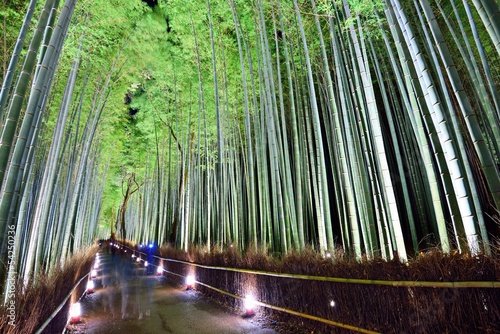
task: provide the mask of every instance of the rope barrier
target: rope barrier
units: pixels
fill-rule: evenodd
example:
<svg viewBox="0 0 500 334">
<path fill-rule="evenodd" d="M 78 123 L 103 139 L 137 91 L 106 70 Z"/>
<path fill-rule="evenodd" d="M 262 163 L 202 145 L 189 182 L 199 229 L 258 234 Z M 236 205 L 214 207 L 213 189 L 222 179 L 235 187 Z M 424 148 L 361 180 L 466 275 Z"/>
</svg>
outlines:
<svg viewBox="0 0 500 334">
<path fill-rule="evenodd" d="M 40 334 L 46 327 L 55 317 L 64 306 L 73 293 L 80 284 L 90 273 L 91 272 L 89 272 L 80 279 L 75 285 L 71 291 L 65 298 L 63 301 L 56 309 L 51 315 L 41 326 L 36 333 L 36 334 Z"/>
<path fill-rule="evenodd" d="M 359 333 L 372 334 L 379 334 L 379 332 L 372 331 L 357 327 L 337 322 L 307 314 L 276 306 L 269 304 L 257 301 L 255 301 L 256 304 L 264 307 L 279 311 L 306 318 L 320 322 L 337 327 L 351 330 Z M 245 298 L 225 291 L 211 286 L 207 284 L 200 282 L 195 282 L 201 285 L 223 294 L 230 296 L 234 298 L 243 300 Z"/>
<path fill-rule="evenodd" d="M 420 281 L 394 281 L 384 280 L 362 279 L 331 277 L 297 274 L 271 272 L 247 269 L 233 268 L 203 265 L 195 263 L 174 259 L 164 258 L 154 255 L 154 257 L 161 260 L 189 265 L 205 269 L 237 272 L 249 274 L 288 278 L 307 280 L 321 281 L 350 284 L 378 285 L 398 287 L 414 287 L 437 288 L 500 288 L 500 281 L 466 281 L 444 282 Z M 133 249 L 125 245 L 124 247 L 147 256 L 147 254 Z"/>
<path fill-rule="evenodd" d="M 337 327 L 351 330 L 359 333 L 372 334 L 381 334 L 378 332 L 372 331 L 357 327 L 337 322 L 307 314 L 276 306 L 258 301 L 255 301 L 255 304 L 258 305 L 275 310 L 287 313 L 320 322 Z M 194 282 L 222 294 L 232 297 L 236 299 L 244 300 L 246 297 L 239 296 L 218 288 L 212 286 L 195 280 Z M 186 278 L 186 276 L 181 275 L 168 270 L 162 268 L 163 272 L 174 275 L 179 277 Z"/>
<path fill-rule="evenodd" d="M 295 274 L 270 272 L 264 271 L 246 269 L 204 265 L 175 259 L 165 258 L 159 256 L 153 255 L 156 258 L 163 261 L 173 262 L 205 269 L 238 272 L 248 274 L 261 275 L 285 278 L 289 278 L 351 284 L 379 285 L 399 287 L 417 287 L 440 288 L 500 288 L 500 282 L 471 281 L 453 282 L 404 281 L 373 280 L 365 279 L 357 279 L 319 276 Z M 257 301 L 255 304 L 271 309 L 320 322 L 337 327 L 346 329 L 362 333 L 368 333 L 372 334 L 377 332 L 337 322 L 284 308 Z M 238 299 L 244 298 L 201 282 L 196 281 L 196 283 L 220 293 Z M 124 246 L 130 250 L 148 257 L 146 253 Z M 181 277 L 185 277 L 183 276 L 161 268 L 163 271 Z"/>
<path fill-rule="evenodd" d="M 299 312 L 265 303 L 259 301 L 255 301 L 256 304 L 267 308 L 287 313 L 320 322 L 337 327 L 346 329 L 354 331 L 359 333 L 370 334 L 381 334 L 378 332 L 372 331 L 365 329 L 341 323 L 304 313 Z M 218 288 L 212 286 L 195 280 L 194 282 L 201 285 L 220 293 L 243 301 L 244 297 L 236 295 Z M 215 269 L 220 270 L 224 267 L 216 267 L 204 266 L 178 260 L 164 258 L 153 255 L 156 259 L 165 260 L 173 262 L 177 262 L 189 265 L 193 265 L 209 269 Z M 182 278 L 186 278 L 186 276 L 175 273 L 166 269 L 162 268 L 162 271 Z M 125 245 L 122 245 L 130 250 L 147 256 L 149 254 L 139 251 L 135 250 Z M 230 268 L 234 271 L 239 271 L 238 269 Z"/>
</svg>

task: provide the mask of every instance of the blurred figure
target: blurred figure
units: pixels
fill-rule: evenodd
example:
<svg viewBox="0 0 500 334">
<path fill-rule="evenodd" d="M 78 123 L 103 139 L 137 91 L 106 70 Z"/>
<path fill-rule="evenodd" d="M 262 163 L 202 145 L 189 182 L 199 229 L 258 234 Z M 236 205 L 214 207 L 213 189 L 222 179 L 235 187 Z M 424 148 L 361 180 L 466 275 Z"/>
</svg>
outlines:
<svg viewBox="0 0 500 334">
<path fill-rule="evenodd" d="M 146 276 L 143 281 L 145 286 L 146 293 L 144 297 L 146 299 L 143 303 L 145 310 L 145 314 L 146 316 L 150 316 L 150 308 L 153 301 L 153 290 L 156 283 L 156 277 L 154 276 Z"/>
<path fill-rule="evenodd" d="M 142 296 L 142 276 L 144 272 L 140 265 L 136 265 L 134 272 L 134 285 L 135 289 L 134 308 L 134 315 L 138 314 L 138 318 L 140 321 L 143 317 L 143 313 Z"/>
<path fill-rule="evenodd" d="M 101 282 L 104 289 L 103 292 L 103 306 L 105 312 L 109 308 L 113 318 L 115 317 L 115 302 L 117 297 L 118 291 L 118 269 L 117 262 L 115 261 L 113 262 L 104 264 L 101 270 L 102 276 Z"/>
<path fill-rule="evenodd" d="M 116 249 L 114 244 L 112 245 L 110 245 L 110 250 L 112 255 L 112 259 L 113 263 L 115 261 Z"/>
<path fill-rule="evenodd" d="M 154 256 L 153 245 L 151 244 L 149 244 L 146 250 L 146 254 L 148 265 L 146 269 L 146 274 L 149 275 L 153 274 L 154 266 L 153 267 L 154 260 Z"/>
<path fill-rule="evenodd" d="M 129 315 L 127 312 L 129 299 L 131 291 L 131 287 L 130 284 L 133 277 L 133 265 L 131 261 L 124 255 L 120 258 L 120 277 L 119 275 L 122 298 L 121 310 L 122 318 L 123 319 L 127 318 Z"/>
</svg>

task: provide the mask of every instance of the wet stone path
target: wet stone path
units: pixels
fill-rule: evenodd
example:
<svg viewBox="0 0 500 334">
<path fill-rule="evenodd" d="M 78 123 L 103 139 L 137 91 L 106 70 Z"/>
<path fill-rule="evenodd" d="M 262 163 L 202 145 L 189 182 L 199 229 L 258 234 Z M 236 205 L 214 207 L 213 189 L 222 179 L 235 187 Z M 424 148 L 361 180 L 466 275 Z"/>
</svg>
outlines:
<svg viewBox="0 0 500 334">
<path fill-rule="evenodd" d="M 245 333 L 272 334 L 277 332 L 266 327 L 260 318 L 245 318 L 238 314 L 231 313 L 215 303 L 207 299 L 197 291 L 187 291 L 183 288 L 170 284 L 165 276 L 157 276 L 156 272 L 147 273 L 144 267 L 144 262 L 137 262 L 127 254 L 109 254 L 102 249 L 98 254 L 99 266 L 97 270 L 97 277 L 93 279 L 95 286 L 95 291 L 84 296 L 80 301 L 81 305 L 82 315 L 78 323 L 68 325 L 66 333 L 82 334 L 86 333 L 109 334 L 171 333 L 178 334 L 228 334 Z"/>
</svg>

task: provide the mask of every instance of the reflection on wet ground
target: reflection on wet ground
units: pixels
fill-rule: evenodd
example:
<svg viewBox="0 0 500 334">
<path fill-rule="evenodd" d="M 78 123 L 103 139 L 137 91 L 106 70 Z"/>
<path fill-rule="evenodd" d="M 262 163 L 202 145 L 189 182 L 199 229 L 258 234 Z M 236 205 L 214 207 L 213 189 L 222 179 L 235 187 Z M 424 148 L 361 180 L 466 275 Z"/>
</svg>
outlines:
<svg viewBox="0 0 500 334">
<path fill-rule="evenodd" d="M 145 316 L 150 316 L 150 310 L 153 299 L 153 290 L 159 279 L 150 272 L 145 267 L 143 262 L 139 262 L 125 253 L 116 254 L 114 253 L 109 257 L 104 256 L 104 260 L 100 262 L 98 281 L 100 277 L 101 285 L 104 288 L 102 292 L 102 304 L 104 312 L 110 312 L 113 318 L 119 316 L 123 319 L 134 317 L 141 319 Z"/>
</svg>

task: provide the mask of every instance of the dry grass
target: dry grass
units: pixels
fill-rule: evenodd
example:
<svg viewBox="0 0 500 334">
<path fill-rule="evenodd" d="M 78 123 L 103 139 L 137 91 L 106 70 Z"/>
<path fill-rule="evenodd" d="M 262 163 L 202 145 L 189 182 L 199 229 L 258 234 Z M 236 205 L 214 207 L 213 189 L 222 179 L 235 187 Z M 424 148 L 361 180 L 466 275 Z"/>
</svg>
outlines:
<svg viewBox="0 0 500 334">
<path fill-rule="evenodd" d="M 48 275 L 39 275 L 35 280 L 31 280 L 23 290 L 21 281 L 18 283 L 17 292 L 15 299 L 16 304 L 16 314 L 15 327 L 8 324 L 9 318 L 6 317 L 7 311 L 5 307 L 0 308 L 0 333 L 5 333 L 28 334 L 35 333 L 45 321 L 59 305 L 64 299 L 79 279 L 84 275 L 90 271 L 92 262 L 97 250 L 97 246 L 93 246 L 78 251 L 62 266 L 58 266 Z M 61 333 L 65 327 L 68 317 L 69 303 L 67 303 L 46 329 L 43 333 Z M 76 289 L 70 301 L 83 293 L 84 285 L 80 284 L 80 287 Z"/>
<path fill-rule="evenodd" d="M 210 270 L 169 262 L 165 269 L 184 275 L 195 272 L 197 280 L 240 296 L 252 293 L 259 301 L 358 327 L 388 333 L 470 333 L 475 332 L 500 333 L 500 289 L 473 289 L 413 288 L 311 281 Z M 214 249 L 210 252 L 199 248 L 191 248 L 188 253 L 164 245 L 160 250 L 160 256 L 208 265 L 334 277 L 387 280 L 434 281 L 500 281 L 500 258 L 496 252 L 490 257 L 480 255 L 472 257 L 459 254 L 444 254 L 434 249 L 406 263 L 396 260 L 388 261 L 378 258 L 370 260 L 356 261 L 339 252 L 330 258 L 325 258 L 310 248 L 297 252 L 293 252 L 279 259 L 275 258 L 264 252 L 248 252 L 241 255 L 231 247 L 221 252 Z M 339 333 L 343 331 L 317 322 L 307 321 L 279 312 L 260 310 L 290 326 L 280 327 L 285 332 Z M 199 285 L 199 290 L 229 307 L 241 310 L 241 301 L 225 296 Z"/>
<path fill-rule="evenodd" d="M 174 262 L 164 263 L 165 269 L 182 275 L 195 274 L 196 280 L 240 296 L 252 294 L 261 302 L 301 312 L 337 322 L 385 333 L 500 333 L 500 289 L 454 289 L 414 288 L 311 281 L 205 269 Z M 187 253 L 166 245 L 159 248 L 160 256 L 206 265 L 322 276 L 367 279 L 425 281 L 500 281 L 500 259 L 498 249 L 494 248 L 493 256 L 478 255 L 473 257 L 456 253 L 444 254 L 436 250 L 430 250 L 405 264 L 397 260 L 387 261 L 379 258 L 368 260 L 356 261 L 339 251 L 327 258 L 310 248 L 278 258 L 271 256 L 264 250 L 241 253 L 230 247 L 221 251 L 216 246 L 210 250 L 193 247 Z M 41 275 L 16 297 L 16 328 L 9 326 L 5 308 L 0 309 L 0 333 L 34 333 L 64 298 L 78 280 L 89 270 L 97 248 L 93 247 L 78 252 L 62 267 L 58 267 L 49 275 Z M 278 331 L 288 333 L 343 333 L 341 329 L 278 312 L 262 309 L 257 312 L 279 321 Z M 242 311 L 242 302 L 201 286 L 197 286 L 199 290 L 214 299 L 238 312 Z M 67 322 L 68 304 L 52 322 L 44 333 L 61 332 Z M 84 288 L 83 284 L 73 296 L 80 296 Z M 171 277 L 182 285 L 182 280 L 176 276 Z"/>
</svg>

